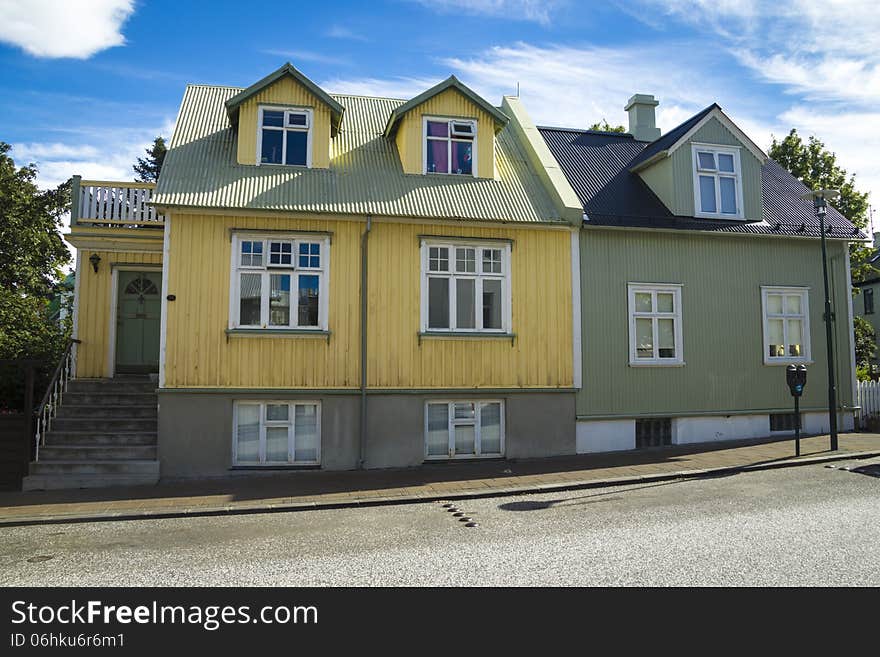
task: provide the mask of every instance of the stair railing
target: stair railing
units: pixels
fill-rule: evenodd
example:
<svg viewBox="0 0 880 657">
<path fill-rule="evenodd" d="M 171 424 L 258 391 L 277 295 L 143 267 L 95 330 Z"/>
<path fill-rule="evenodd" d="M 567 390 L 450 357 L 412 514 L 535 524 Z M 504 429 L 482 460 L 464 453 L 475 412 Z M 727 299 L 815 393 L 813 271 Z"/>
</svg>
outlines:
<svg viewBox="0 0 880 657">
<path fill-rule="evenodd" d="M 77 339 L 70 339 L 60 360 L 48 384 L 47 389 L 36 412 L 35 453 L 34 460 L 39 461 L 39 448 L 45 444 L 45 438 L 57 414 L 57 410 L 61 404 L 64 395 L 67 391 L 69 382 L 75 370 L 76 358 L 76 351 L 73 346 L 82 342 Z"/>
</svg>

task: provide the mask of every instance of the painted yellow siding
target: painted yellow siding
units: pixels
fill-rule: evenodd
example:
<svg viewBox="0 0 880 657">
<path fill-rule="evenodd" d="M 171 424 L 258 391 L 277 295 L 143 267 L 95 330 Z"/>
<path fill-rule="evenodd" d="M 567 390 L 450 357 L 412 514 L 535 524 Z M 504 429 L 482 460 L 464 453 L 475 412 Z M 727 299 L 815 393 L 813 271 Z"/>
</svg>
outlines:
<svg viewBox="0 0 880 657">
<path fill-rule="evenodd" d="M 313 109 L 312 146 L 312 168 L 329 168 L 330 152 L 331 113 L 327 105 L 289 76 L 285 76 L 246 101 L 240 107 L 238 130 L 238 163 L 243 164 L 256 164 L 258 106 L 262 104 L 272 104 Z"/>
<path fill-rule="evenodd" d="M 368 385 L 377 388 L 422 388 L 569 387 L 573 385 L 572 352 L 570 231 L 411 224 L 375 223 L 370 240 L 368 339 Z M 516 337 L 512 345 L 510 339 L 424 337 L 419 345 L 420 289 L 419 235 L 495 238 L 514 239 L 511 256 L 512 330 Z"/>
<path fill-rule="evenodd" d="M 398 128 L 396 140 L 404 172 L 411 174 L 423 174 L 424 165 L 423 140 L 423 116 L 451 118 L 476 119 L 477 123 L 477 173 L 480 178 L 495 178 L 494 145 L 494 120 L 489 114 L 455 89 L 447 89 L 412 110 L 403 117 Z"/>
<path fill-rule="evenodd" d="M 331 219 L 266 218 L 175 214 L 171 226 L 167 293 L 176 295 L 176 301 L 168 303 L 165 375 L 166 387 L 191 388 L 248 388 L 357 389 L 360 379 L 360 326 L 359 318 L 361 222 Z M 573 378 L 571 305 L 570 232 L 558 230 L 465 227 L 374 221 L 369 244 L 368 385 L 373 388 L 428 388 L 571 387 Z M 229 228 L 332 231 L 330 253 L 329 322 L 331 337 L 227 337 L 231 248 Z M 513 332 L 518 336 L 513 344 L 507 339 L 418 339 L 420 291 L 419 234 L 506 238 L 515 240 L 512 255 Z"/>
<path fill-rule="evenodd" d="M 77 336 L 82 341 L 77 348 L 77 376 L 82 378 L 103 377 L 108 376 L 108 355 L 109 351 L 112 274 L 113 263 L 122 263 L 129 264 L 138 263 L 162 265 L 162 253 L 113 252 L 86 249 L 81 251 L 80 271 L 76 273 L 79 278 L 79 302 Z M 94 272 L 88 260 L 94 252 L 101 258 L 98 273 Z"/>
</svg>

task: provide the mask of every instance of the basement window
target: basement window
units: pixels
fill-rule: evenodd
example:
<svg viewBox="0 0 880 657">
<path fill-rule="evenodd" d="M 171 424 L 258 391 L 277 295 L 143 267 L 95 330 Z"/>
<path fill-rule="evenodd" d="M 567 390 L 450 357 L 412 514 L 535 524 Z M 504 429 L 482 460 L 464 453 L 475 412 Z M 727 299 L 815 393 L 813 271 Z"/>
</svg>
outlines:
<svg viewBox="0 0 880 657">
<path fill-rule="evenodd" d="M 770 414 L 770 432 L 795 432 L 797 419 L 795 413 L 776 413 L 774 414 Z"/>
<path fill-rule="evenodd" d="M 501 457 L 504 452 L 504 406 L 502 400 L 489 400 L 473 401 L 457 400 L 455 401 L 431 401 L 426 404 L 425 419 L 425 458 L 430 460 L 490 457 Z"/>
<path fill-rule="evenodd" d="M 636 442 L 636 448 L 645 448 L 652 447 L 667 446 L 672 444 L 672 422 L 671 418 L 651 418 L 649 419 L 636 420 L 635 424 Z"/>
<path fill-rule="evenodd" d="M 237 401 L 233 408 L 234 421 L 233 465 L 316 465 L 320 463 L 320 402 L 299 402 L 277 401 L 253 402 Z"/>
</svg>

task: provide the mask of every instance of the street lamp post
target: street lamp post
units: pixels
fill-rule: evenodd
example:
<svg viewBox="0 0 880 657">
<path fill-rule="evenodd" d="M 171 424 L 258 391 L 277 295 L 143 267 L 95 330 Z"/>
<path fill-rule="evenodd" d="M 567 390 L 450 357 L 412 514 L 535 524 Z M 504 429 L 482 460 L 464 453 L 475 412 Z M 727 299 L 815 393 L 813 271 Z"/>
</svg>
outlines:
<svg viewBox="0 0 880 657">
<path fill-rule="evenodd" d="M 840 196 L 840 191 L 831 189 L 821 189 L 803 194 L 801 198 L 812 199 L 815 213 L 819 220 L 823 272 L 824 294 L 824 320 L 826 332 L 828 377 L 828 395 L 830 435 L 830 449 L 834 451 L 838 450 L 837 421 L 837 401 L 833 355 L 832 320 L 833 320 L 829 289 L 825 229 L 825 218 L 827 210 L 827 199 L 834 199 Z"/>
</svg>

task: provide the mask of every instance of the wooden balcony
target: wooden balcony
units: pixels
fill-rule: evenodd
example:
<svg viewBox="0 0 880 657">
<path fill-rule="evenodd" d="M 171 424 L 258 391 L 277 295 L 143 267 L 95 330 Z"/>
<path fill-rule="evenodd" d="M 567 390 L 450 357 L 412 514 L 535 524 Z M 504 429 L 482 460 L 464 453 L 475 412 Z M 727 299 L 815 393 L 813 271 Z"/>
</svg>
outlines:
<svg viewBox="0 0 880 657">
<path fill-rule="evenodd" d="M 150 204 L 155 187 L 155 183 L 135 182 L 119 182 L 84 180 L 79 176 L 74 176 L 72 186 L 71 226 L 82 225 L 109 227 L 150 228 L 164 228 L 165 217 Z"/>
</svg>

